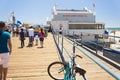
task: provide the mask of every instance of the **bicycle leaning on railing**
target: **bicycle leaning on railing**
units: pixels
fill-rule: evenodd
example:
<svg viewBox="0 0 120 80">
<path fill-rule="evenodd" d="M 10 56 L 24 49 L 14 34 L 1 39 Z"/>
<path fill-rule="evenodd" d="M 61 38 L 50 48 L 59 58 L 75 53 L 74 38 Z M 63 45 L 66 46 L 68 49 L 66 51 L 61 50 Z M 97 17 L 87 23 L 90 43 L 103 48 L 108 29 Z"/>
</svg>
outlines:
<svg viewBox="0 0 120 80">
<path fill-rule="evenodd" d="M 59 61 L 54 62 L 49 65 L 47 69 L 47 71 L 50 77 L 55 80 L 77 80 L 76 73 L 78 73 L 82 76 L 84 80 L 88 80 L 85 78 L 85 75 L 86 71 L 84 69 L 80 68 L 78 64 L 76 63 L 75 58 L 78 57 L 83 58 L 80 56 L 75 54 L 75 46 L 76 44 L 74 39 L 73 42 L 73 52 L 70 56 L 69 50 L 68 52 L 65 47 L 62 45 L 64 44 L 63 41 L 63 34 L 61 38 L 62 38 L 62 43 L 61 44 L 62 48 L 60 49 L 59 45 L 60 43 L 59 36 L 58 34 L 58 39 L 55 38 L 57 38 L 57 35 L 54 35 L 54 37 L 57 47 L 60 52 L 61 59 L 62 61 L 61 62 Z M 68 62 L 65 61 L 63 55 L 62 56 L 63 52 L 63 48 L 65 50 L 69 57 L 69 58 Z M 58 40 L 58 43 L 57 41 Z"/>
<path fill-rule="evenodd" d="M 76 73 L 78 73 L 82 76 L 84 80 L 88 80 L 85 78 L 85 75 L 86 71 L 84 69 L 80 68 L 78 64 L 75 63 L 75 58 L 78 57 L 83 58 L 81 56 L 77 55 L 72 57 L 71 58 L 69 61 L 70 62 L 54 62 L 49 65 L 47 70 L 50 77 L 54 79 L 55 80 L 76 80 Z"/>
</svg>

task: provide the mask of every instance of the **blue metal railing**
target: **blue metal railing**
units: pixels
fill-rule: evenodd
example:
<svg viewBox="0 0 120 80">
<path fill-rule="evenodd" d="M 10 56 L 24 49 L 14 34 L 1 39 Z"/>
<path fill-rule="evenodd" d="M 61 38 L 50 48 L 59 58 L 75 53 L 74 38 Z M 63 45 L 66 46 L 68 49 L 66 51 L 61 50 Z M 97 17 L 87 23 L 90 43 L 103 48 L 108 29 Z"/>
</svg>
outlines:
<svg viewBox="0 0 120 80">
<path fill-rule="evenodd" d="M 90 52 L 87 51 L 79 46 L 74 46 L 82 52 L 93 61 L 105 70 L 111 75 L 118 80 L 120 80 L 120 75 L 119 75 L 106 66 L 102 63 L 90 55 Z M 65 38 L 65 39 L 73 45 L 73 42 Z"/>
<path fill-rule="evenodd" d="M 61 50 L 60 51 L 59 42 L 59 37 L 58 39 L 58 43 L 56 39 L 57 39 L 57 33 L 54 31 L 52 31 L 54 40 L 59 52 L 62 62 L 65 62 L 65 60 Z"/>
<path fill-rule="evenodd" d="M 72 42 L 74 41 L 69 40 L 62 35 L 62 48 L 64 48 L 64 49 L 67 53 L 69 56 L 70 57 L 69 53 L 65 48 L 63 45 L 63 39 L 64 39 L 73 45 L 74 45 L 76 46 L 73 48 L 76 48 L 80 50 L 82 52 L 93 61 L 101 67 L 111 75 L 118 80 L 120 80 L 120 75 L 116 73 L 102 63 L 90 55 L 91 53 L 87 51 L 79 46 L 76 45 L 77 43 Z M 63 54 L 62 56 L 63 49 L 60 49 L 59 46 L 59 35 L 58 38 L 58 42 L 57 46 L 59 49 L 61 53 L 60 53 L 62 57 L 60 58 L 64 58 Z M 65 62 L 65 59 L 61 59 L 64 60 Z M 57 42 L 56 40 L 55 42 Z M 56 33 L 56 35 L 57 35 L 57 34 Z M 62 50 L 62 51 L 61 52 L 61 50 Z M 73 50 L 73 52 L 74 52 L 74 51 Z"/>
</svg>

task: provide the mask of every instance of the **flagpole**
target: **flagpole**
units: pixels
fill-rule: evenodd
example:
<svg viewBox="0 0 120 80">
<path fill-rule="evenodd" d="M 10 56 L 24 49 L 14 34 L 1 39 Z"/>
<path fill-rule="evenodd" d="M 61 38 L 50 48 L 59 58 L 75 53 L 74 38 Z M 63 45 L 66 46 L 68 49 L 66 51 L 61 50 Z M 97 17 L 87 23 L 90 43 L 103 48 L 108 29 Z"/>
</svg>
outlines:
<svg viewBox="0 0 120 80">
<path fill-rule="evenodd" d="M 96 7 L 95 3 L 93 3 L 93 12 L 95 12 L 95 7 Z"/>
<path fill-rule="evenodd" d="M 94 24 L 96 22 L 96 18 L 95 20 L 96 15 L 95 10 L 96 4 L 94 2 L 92 6 L 93 6 L 93 10 L 94 20 Z"/>
</svg>

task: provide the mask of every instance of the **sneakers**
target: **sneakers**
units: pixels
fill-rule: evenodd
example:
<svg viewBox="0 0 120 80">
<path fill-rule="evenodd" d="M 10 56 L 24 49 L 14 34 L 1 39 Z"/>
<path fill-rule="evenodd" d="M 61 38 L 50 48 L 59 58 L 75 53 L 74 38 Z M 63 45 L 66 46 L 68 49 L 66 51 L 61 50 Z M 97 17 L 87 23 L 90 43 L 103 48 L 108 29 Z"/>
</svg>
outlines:
<svg viewBox="0 0 120 80">
<path fill-rule="evenodd" d="M 34 45 L 30 44 L 26 47 L 32 47 Z"/>
<path fill-rule="evenodd" d="M 41 47 L 36 47 L 39 48 L 43 48 L 43 46 Z"/>
<path fill-rule="evenodd" d="M 43 46 L 39 47 L 42 48 L 43 48 Z"/>
</svg>

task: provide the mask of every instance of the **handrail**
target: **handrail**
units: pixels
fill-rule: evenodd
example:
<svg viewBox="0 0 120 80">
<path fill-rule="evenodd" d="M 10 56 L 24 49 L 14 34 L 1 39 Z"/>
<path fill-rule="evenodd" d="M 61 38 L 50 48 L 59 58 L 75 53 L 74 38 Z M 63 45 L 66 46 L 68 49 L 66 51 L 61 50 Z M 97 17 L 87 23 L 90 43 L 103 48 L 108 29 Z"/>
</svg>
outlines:
<svg viewBox="0 0 120 80">
<path fill-rule="evenodd" d="M 57 42 L 55 38 L 55 33 L 56 32 L 52 31 L 54 40 L 59 52 L 62 62 L 65 62 L 65 60 L 62 54 L 62 51 L 61 51 Z"/>
<path fill-rule="evenodd" d="M 59 51 L 62 61 L 63 63 L 65 60 L 62 54 L 63 54 L 63 48 L 67 54 L 71 60 L 72 58 L 70 54 L 66 48 L 65 48 L 63 44 L 63 40 L 64 36 L 62 34 L 62 42 L 60 46 L 58 45 L 60 44 L 58 40 L 58 43 L 56 39 L 55 38 L 55 34 L 54 36 L 55 32 L 55 30 L 53 34 L 55 42 Z M 60 48 L 62 45 L 62 49 Z"/>
<path fill-rule="evenodd" d="M 64 46 L 63 47 L 70 59 L 72 59 L 72 56 L 71 58 L 70 54 Z"/>
<path fill-rule="evenodd" d="M 82 52 L 93 61 L 105 70 L 111 75 L 118 80 L 120 80 L 120 75 L 119 75 L 106 66 L 102 63 L 90 55 L 90 52 L 87 51 L 79 46 L 74 46 Z M 67 41 L 73 45 L 73 42 L 71 41 L 66 38 L 65 38 Z"/>
</svg>

